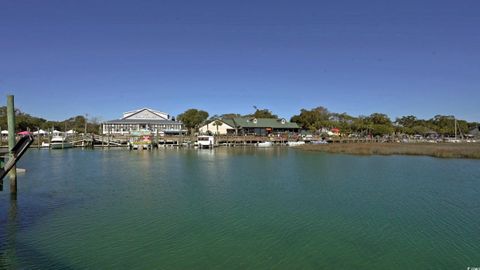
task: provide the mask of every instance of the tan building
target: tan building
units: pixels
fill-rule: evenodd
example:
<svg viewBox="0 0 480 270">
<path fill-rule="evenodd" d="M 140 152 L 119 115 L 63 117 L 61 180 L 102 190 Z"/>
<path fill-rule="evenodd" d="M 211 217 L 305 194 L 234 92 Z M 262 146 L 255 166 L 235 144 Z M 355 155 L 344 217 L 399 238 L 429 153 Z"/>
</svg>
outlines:
<svg viewBox="0 0 480 270">
<path fill-rule="evenodd" d="M 284 119 L 278 119 L 243 117 L 235 117 L 237 118 L 225 119 L 217 119 L 208 123 L 209 124 L 204 125 L 199 128 L 199 132 L 202 134 L 227 135 L 231 135 L 235 134 L 242 135 L 258 135 L 263 136 L 271 134 L 297 133 L 300 128 L 296 123 L 289 122 Z"/>
<path fill-rule="evenodd" d="M 234 134 L 235 132 L 235 128 L 231 122 L 230 120 L 230 124 L 228 124 L 224 121 L 220 119 L 218 119 L 210 122 L 199 128 L 199 132 L 202 134 L 210 134 L 219 135 Z"/>
</svg>

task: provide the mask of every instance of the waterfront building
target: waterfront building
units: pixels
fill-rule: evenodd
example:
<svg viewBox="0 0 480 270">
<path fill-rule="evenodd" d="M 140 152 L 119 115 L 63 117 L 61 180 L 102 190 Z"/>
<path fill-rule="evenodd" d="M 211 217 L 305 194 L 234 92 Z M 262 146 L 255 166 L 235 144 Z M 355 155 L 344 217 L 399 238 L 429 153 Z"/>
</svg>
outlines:
<svg viewBox="0 0 480 270">
<path fill-rule="evenodd" d="M 199 128 L 200 133 L 204 134 L 227 135 L 232 135 L 236 134 L 241 135 L 258 135 L 263 136 L 271 134 L 294 133 L 298 133 L 300 128 L 297 123 L 288 122 L 284 119 L 258 118 L 247 117 L 238 117 L 234 118 L 222 118 L 216 119 L 204 125 Z"/>
<path fill-rule="evenodd" d="M 468 135 L 471 137 L 473 137 L 480 138 L 480 126 L 478 126 L 470 130 Z"/>
<path fill-rule="evenodd" d="M 175 121 L 175 118 L 166 113 L 146 108 L 136 110 L 123 113 L 123 117 L 120 119 L 107 121 L 102 124 L 102 134 L 122 135 L 143 132 L 159 133 L 160 135 L 169 134 L 176 135 L 185 133 L 186 131 L 182 122 Z"/>
<path fill-rule="evenodd" d="M 232 135 L 235 134 L 235 125 L 230 120 L 232 119 L 216 119 L 212 121 L 211 121 L 204 125 L 199 128 L 199 132 L 202 134 L 227 135 L 228 134 Z"/>
</svg>

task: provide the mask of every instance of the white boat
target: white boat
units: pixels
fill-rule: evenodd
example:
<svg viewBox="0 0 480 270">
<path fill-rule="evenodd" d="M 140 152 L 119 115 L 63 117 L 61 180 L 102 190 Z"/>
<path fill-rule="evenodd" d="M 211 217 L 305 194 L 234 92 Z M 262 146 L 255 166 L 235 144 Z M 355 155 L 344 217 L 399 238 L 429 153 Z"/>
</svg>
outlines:
<svg viewBox="0 0 480 270">
<path fill-rule="evenodd" d="M 306 143 L 303 141 L 290 141 L 286 143 L 288 144 L 286 145 L 293 147 L 303 145 Z"/>
<path fill-rule="evenodd" d="M 132 142 L 134 143 L 130 142 L 129 141 L 128 145 L 131 150 L 148 150 L 153 148 L 152 144 L 150 143 Z"/>
<path fill-rule="evenodd" d="M 318 140 L 314 141 L 311 141 L 311 144 L 328 144 L 328 142 L 324 140 Z"/>
<path fill-rule="evenodd" d="M 45 142 L 42 142 L 41 147 L 42 148 L 49 148 L 50 146 L 50 144 Z"/>
<path fill-rule="evenodd" d="M 73 143 L 68 141 L 65 137 L 59 136 L 53 136 L 49 145 L 51 149 L 60 149 L 71 148 L 73 147 Z"/>
<path fill-rule="evenodd" d="M 258 147 L 269 147 L 273 146 L 273 143 L 271 142 L 266 141 L 268 142 L 262 142 L 257 144 Z"/>
<path fill-rule="evenodd" d="M 201 148 L 213 148 L 214 146 L 214 138 L 215 137 L 211 136 L 201 135 L 203 136 L 198 136 L 197 139 L 198 147 Z"/>
</svg>

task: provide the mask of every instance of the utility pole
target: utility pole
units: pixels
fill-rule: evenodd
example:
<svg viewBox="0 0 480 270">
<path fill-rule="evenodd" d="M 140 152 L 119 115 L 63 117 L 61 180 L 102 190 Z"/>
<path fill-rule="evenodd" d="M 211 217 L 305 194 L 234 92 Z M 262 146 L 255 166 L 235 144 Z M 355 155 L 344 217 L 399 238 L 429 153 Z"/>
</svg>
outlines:
<svg viewBox="0 0 480 270">
<path fill-rule="evenodd" d="M 455 140 L 457 140 L 457 122 L 456 118 L 454 118 L 455 122 Z"/>
</svg>

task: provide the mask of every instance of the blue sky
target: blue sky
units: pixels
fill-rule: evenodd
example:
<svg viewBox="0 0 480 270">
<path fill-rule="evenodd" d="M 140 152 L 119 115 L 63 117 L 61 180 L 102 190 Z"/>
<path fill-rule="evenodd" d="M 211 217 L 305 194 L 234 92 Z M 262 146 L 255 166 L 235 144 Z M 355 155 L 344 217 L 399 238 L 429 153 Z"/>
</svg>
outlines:
<svg viewBox="0 0 480 270">
<path fill-rule="evenodd" d="M 480 2 L 476 0 L 448 1 L 276 1 L 65 1 L 14 1 L 0 0 L 0 96 L 14 93 L 17 107 L 30 114 L 54 120 L 62 120 L 70 116 L 87 114 L 107 120 L 120 117 L 122 112 L 144 107 L 149 107 L 176 115 L 189 108 L 204 109 L 212 115 L 233 112 L 248 113 L 253 111 L 253 106 L 270 109 L 281 116 L 289 118 L 303 108 L 324 106 L 335 112 L 346 112 L 353 115 L 367 115 L 374 112 L 383 112 L 392 117 L 413 114 L 426 119 L 438 114 L 450 114 L 472 121 L 480 121 Z"/>
</svg>

